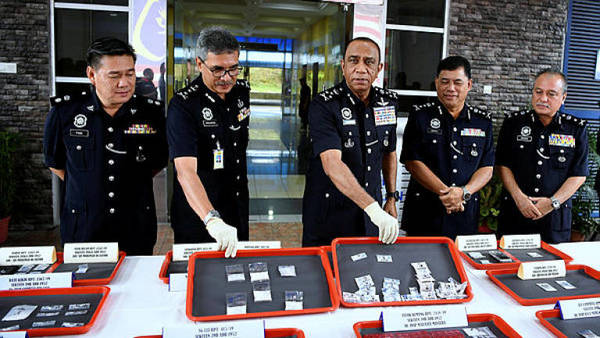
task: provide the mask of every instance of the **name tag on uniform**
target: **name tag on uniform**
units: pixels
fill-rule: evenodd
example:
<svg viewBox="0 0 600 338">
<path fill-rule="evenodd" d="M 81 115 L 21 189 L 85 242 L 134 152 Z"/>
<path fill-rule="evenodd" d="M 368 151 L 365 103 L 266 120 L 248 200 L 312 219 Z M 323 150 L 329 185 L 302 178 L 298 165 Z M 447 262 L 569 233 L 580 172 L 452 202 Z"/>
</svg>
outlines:
<svg viewBox="0 0 600 338">
<path fill-rule="evenodd" d="M 133 124 L 126 130 L 124 130 L 124 134 L 142 134 L 147 135 L 152 134 L 156 134 L 156 130 L 155 130 L 148 124 Z"/>
<path fill-rule="evenodd" d="M 344 126 L 349 125 L 356 125 L 356 120 L 352 119 L 353 120 L 344 120 L 342 121 Z"/>
<path fill-rule="evenodd" d="M 214 150 L 213 151 L 213 169 L 223 169 L 224 167 L 224 150 L 222 149 L 216 149 Z"/>
<path fill-rule="evenodd" d="M 576 144 L 575 145 L 575 140 L 573 136 L 571 135 L 555 134 L 551 134 L 549 137 L 549 145 L 574 148 Z"/>
<path fill-rule="evenodd" d="M 475 128 L 465 128 L 461 130 L 461 136 L 468 136 L 481 137 L 485 137 L 486 135 L 485 131 Z"/>
<path fill-rule="evenodd" d="M 244 108 L 240 110 L 240 112 L 237 117 L 238 121 L 240 122 L 245 119 L 250 115 L 250 109 L 248 108 Z"/>
<path fill-rule="evenodd" d="M 70 136 L 75 137 L 89 137 L 89 130 L 81 129 L 70 129 Z"/>
<path fill-rule="evenodd" d="M 373 108 L 375 119 L 375 126 L 387 125 L 391 125 L 396 124 L 396 115 L 394 106 L 386 106 L 384 107 L 375 107 Z"/>
</svg>

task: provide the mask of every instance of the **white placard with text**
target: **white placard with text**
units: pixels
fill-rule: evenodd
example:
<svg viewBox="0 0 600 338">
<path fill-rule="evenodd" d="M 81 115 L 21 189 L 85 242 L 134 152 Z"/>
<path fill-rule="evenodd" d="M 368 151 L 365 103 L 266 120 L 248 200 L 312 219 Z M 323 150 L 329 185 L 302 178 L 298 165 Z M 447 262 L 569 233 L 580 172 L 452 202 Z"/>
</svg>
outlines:
<svg viewBox="0 0 600 338">
<path fill-rule="evenodd" d="M 466 310 L 466 306 L 448 305 L 435 305 L 431 306 L 417 306 L 389 309 L 384 310 L 381 316 L 383 320 L 383 328 L 384 332 L 396 331 L 419 330 L 454 327 L 464 327 L 468 325 Z"/>
<path fill-rule="evenodd" d="M 117 242 L 104 242 L 102 243 L 66 243 L 64 246 L 64 250 L 63 259 L 65 264 L 74 263 L 116 263 L 119 258 L 119 250 Z"/>
<path fill-rule="evenodd" d="M 26 331 L 15 331 L 11 332 L 0 332 L 0 338 L 25 338 L 29 337 Z"/>
<path fill-rule="evenodd" d="M 533 234 L 529 235 L 504 235 L 501 239 L 500 243 L 500 247 L 504 249 L 533 249 L 541 247 L 541 238 L 539 234 Z"/>
<path fill-rule="evenodd" d="M 196 252 L 214 251 L 218 250 L 217 243 L 198 243 L 194 244 L 173 244 L 173 261 L 183 261 L 188 260 L 191 255 Z M 238 250 L 263 249 L 277 249 L 281 248 L 281 241 L 243 241 L 238 243 Z"/>
<path fill-rule="evenodd" d="M 4 291 L 9 290 L 39 289 L 54 288 L 68 288 L 72 287 L 73 273 L 71 272 L 63 272 L 59 273 L 51 273 L 29 274 L 17 274 L 0 276 L 0 290 Z"/>
<path fill-rule="evenodd" d="M 177 292 L 186 291 L 187 289 L 187 282 L 188 274 L 186 273 L 173 273 L 169 275 L 169 291 L 172 292 Z"/>
<path fill-rule="evenodd" d="M 229 321 L 209 323 L 199 323 L 193 326 L 187 326 L 167 327 L 163 328 L 162 338 L 195 338 L 199 337 L 204 338 L 220 338 L 224 337 L 239 338 L 264 338 L 264 320 L 246 320 L 244 321 Z"/>
<path fill-rule="evenodd" d="M 459 251 L 468 251 L 489 250 L 493 250 L 497 249 L 497 242 L 496 238 L 494 234 L 488 234 L 484 235 L 473 235 L 457 236 L 455 242 Z"/>
<path fill-rule="evenodd" d="M 561 314 L 561 318 L 565 320 L 572 319 L 595 317 L 599 317 L 600 321 L 600 296 L 595 298 L 578 299 L 568 300 L 562 300 L 557 303 L 556 307 L 559 308 Z"/>
<path fill-rule="evenodd" d="M 32 246 L 28 247 L 6 247 L 0 248 L 0 265 L 3 266 L 37 264 L 53 264 L 56 260 L 56 251 L 54 246 Z"/>
<path fill-rule="evenodd" d="M 562 277 L 566 276 L 566 268 L 565 264 L 563 260 L 554 260 L 550 261 L 544 261 L 522 262 L 519 267 L 518 272 L 518 277 L 524 280 L 537 279 L 542 279 Z"/>
</svg>

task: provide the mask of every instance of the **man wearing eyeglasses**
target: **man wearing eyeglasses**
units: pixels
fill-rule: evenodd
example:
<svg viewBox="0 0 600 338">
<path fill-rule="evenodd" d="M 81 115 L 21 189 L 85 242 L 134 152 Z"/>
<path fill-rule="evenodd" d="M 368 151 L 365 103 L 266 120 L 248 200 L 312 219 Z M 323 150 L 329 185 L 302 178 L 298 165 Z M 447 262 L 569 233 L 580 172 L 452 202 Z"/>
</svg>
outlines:
<svg viewBox="0 0 600 338">
<path fill-rule="evenodd" d="M 567 79 L 561 72 L 548 69 L 542 71 L 536 76 L 531 99 L 532 110 L 513 113 L 505 119 L 499 134 L 496 159 L 496 164 L 505 188 L 503 194 L 498 229 L 499 234 L 523 234 L 540 233 L 543 241 L 551 243 L 570 241 L 572 196 L 585 181 L 588 174 L 588 141 L 585 121 L 561 112 L 560 109 L 567 96 Z"/>
<path fill-rule="evenodd" d="M 360 37 L 352 40 L 348 43 L 341 63 L 344 81 L 334 87 L 320 93 L 312 102 L 309 108 L 309 131 L 313 152 L 306 177 L 306 185 L 303 202 L 303 246 L 329 245 L 335 237 L 360 236 L 378 236 L 381 241 L 387 244 L 395 243 L 399 231 L 395 203 L 399 197 L 396 191 L 396 113 L 398 105 L 396 93 L 371 86 L 382 68 L 379 46 L 372 39 Z M 388 197 L 382 209 L 381 176 L 382 170 Z"/>
<path fill-rule="evenodd" d="M 198 38 L 196 48 L 196 64 L 201 74 L 186 87 L 179 91 L 169 104 L 167 120 L 167 133 L 170 157 L 174 164 L 176 176 L 171 207 L 171 219 L 175 243 L 195 243 L 216 240 L 220 250 L 225 250 L 226 257 L 235 257 L 238 239 L 248 240 L 248 209 L 249 197 L 246 167 L 246 149 L 248 144 L 249 108 L 249 83 L 237 78 L 242 69 L 239 63 L 239 44 L 234 36 L 221 28 L 213 27 L 202 30 Z"/>
</svg>

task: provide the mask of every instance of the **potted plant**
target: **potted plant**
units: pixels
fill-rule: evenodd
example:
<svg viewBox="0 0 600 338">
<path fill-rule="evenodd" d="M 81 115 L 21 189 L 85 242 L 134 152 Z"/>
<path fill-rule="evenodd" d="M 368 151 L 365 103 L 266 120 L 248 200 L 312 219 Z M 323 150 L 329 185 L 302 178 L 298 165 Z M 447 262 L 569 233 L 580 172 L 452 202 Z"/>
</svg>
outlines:
<svg viewBox="0 0 600 338">
<path fill-rule="evenodd" d="M 497 231 L 498 217 L 500 213 L 500 208 L 502 188 L 502 183 L 498 176 L 494 174 L 492 178 L 487 185 L 482 188 L 479 193 L 479 226 L 478 233 L 491 233 Z"/>
<path fill-rule="evenodd" d="M 16 157 L 15 153 L 16 153 L 19 143 L 19 135 L 15 133 L 6 131 L 0 131 L 0 244 L 6 240 L 8 232 L 8 224 L 12 214 L 16 191 L 15 165 Z"/>
</svg>

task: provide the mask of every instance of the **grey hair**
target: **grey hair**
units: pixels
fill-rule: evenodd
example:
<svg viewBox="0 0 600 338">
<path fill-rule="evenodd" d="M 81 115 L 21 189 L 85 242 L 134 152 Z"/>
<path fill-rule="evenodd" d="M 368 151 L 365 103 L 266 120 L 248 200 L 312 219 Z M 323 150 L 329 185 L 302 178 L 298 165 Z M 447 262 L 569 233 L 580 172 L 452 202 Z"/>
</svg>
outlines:
<svg viewBox="0 0 600 338">
<path fill-rule="evenodd" d="M 562 85 L 563 93 L 567 93 L 567 86 L 568 84 L 566 75 L 560 71 L 550 68 L 546 68 L 537 73 L 535 77 L 535 82 L 541 76 L 546 74 L 549 75 L 558 76 L 560 77 L 562 81 Z"/>
<path fill-rule="evenodd" d="M 229 53 L 239 52 L 240 46 L 237 40 L 232 34 L 221 27 L 208 27 L 201 31 L 198 37 L 196 45 L 196 55 L 203 60 L 206 60 L 209 51 L 217 55 Z"/>
</svg>

